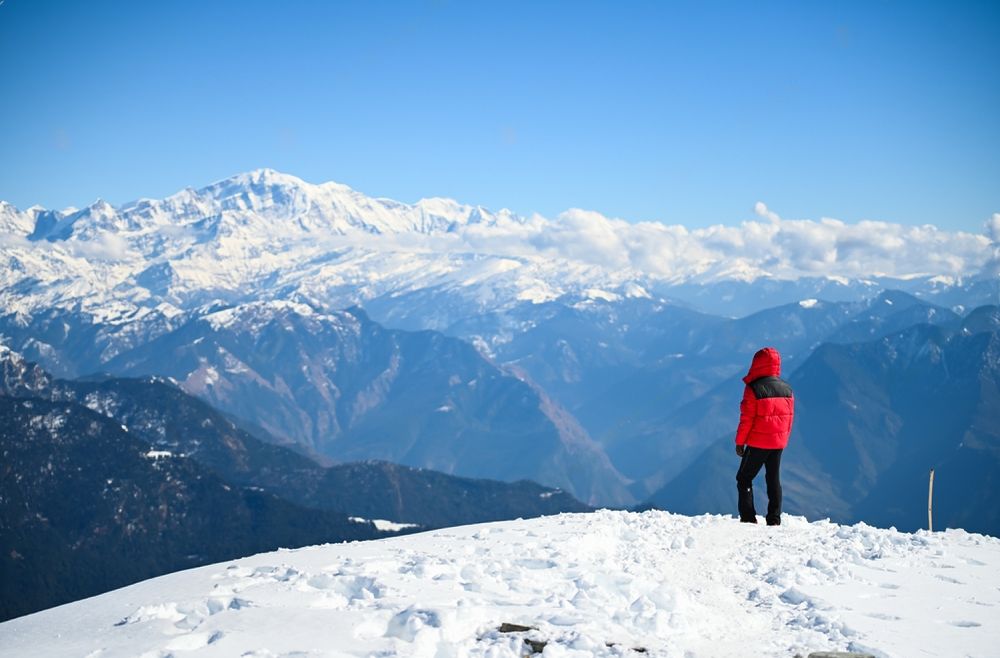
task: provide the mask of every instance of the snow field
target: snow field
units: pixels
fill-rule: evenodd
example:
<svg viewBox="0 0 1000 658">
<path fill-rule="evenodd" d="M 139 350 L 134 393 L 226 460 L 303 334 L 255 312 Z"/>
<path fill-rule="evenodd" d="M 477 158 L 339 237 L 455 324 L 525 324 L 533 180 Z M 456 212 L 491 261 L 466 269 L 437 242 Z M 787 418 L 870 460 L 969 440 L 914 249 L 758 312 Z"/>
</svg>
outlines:
<svg viewBox="0 0 1000 658">
<path fill-rule="evenodd" d="M 247 656 L 390 656 L 514 658 L 530 653 L 530 638 L 546 658 L 596 656 L 789 656 L 823 650 L 865 651 L 878 656 L 991 656 L 1000 642 L 1000 540 L 958 531 L 908 534 L 860 525 L 849 527 L 788 516 L 781 528 L 740 524 L 731 517 L 602 511 L 446 529 L 376 541 L 283 550 L 169 575 L 0 625 L 0 656 Z M 503 622 L 534 627 L 524 632 L 499 632 Z"/>
</svg>

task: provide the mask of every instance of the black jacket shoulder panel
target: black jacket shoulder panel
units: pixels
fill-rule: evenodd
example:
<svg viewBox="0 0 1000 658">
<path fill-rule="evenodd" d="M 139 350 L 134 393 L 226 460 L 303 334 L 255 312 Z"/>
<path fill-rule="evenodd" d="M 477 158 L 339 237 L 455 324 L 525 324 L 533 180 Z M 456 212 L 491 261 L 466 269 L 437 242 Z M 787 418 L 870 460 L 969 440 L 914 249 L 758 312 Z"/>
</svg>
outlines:
<svg viewBox="0 0 1000 658">
<path fill-rule="evenodd" d="M 790 385 L 779 377 L 770 376 L 759 378 L 749 383 L 757 399 L 780 397 L 790 398 L 794 396 Z"/>
</svg>

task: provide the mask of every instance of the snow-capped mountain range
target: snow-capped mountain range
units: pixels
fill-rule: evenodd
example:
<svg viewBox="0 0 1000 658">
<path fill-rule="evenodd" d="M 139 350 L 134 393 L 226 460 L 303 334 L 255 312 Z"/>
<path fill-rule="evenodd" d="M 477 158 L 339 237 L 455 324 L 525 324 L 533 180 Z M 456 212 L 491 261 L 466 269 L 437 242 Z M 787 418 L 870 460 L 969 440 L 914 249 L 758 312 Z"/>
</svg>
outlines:
<svg viewBox="0 0 1000 658">
<path fill-rule="evenodd" d="M 157 312 L 166 318 L 215 300 L 296 299 L 331 309 L 395 299 L 421 293 L 423 325 L 437 329 L 468 315 L 505 308 L 519 302 L 564 299 L 614 300 L 631 297 L 699 297 L 695 288 L 762 280 L 781 282 L 793 292 L 778 293 L 773 305 L 791 294 L 820 290 L 827 299 L 868 295 L 879 288 L 878 277 L 890 277 L 930 293 L 996 274 L 998 215 L 981 235 L 875 222 L 848 224 L 834 220 L 784 220 L 758 203 L 759 221 L 694 230 L 652 222 L 630 223 L 575 209 L 552 219 L 491 210 L 437 197 L 410 204 L 368 196 L 337 183 L 311 184 L 287 174 L 261 168 L 196 190 L 188 188 L 161 200 L 143 199 L 117 207 L 100 200 L 83 209 L 47 210 L 36 206 L 23 211 L 0 201 L 0 310 L 28 315 L 52 307 L 74 308 L 111 321 Z"/>
<path fill-rule="evenodd" d="M 157 200 L 143 199 L 117 208 L 101 200 L 83 209 L 0 209 L 0 340 L 61 378 L 98 373 L 172 376 L 188 391 L 275 434 L 337 459 L 379 458 L 466 475 L 540 478 L 591 503 L 638 503 L 675 474 L 648 468 L 666 460 L 638 458 L 637 444 L 659 446 L 683 430 L 668 414 L 730 380 L 756 346 L 775 343 L 794 364 L 858 314 L 878 302 L 889 285 L 915 294 L 896 299 L 918 310 L 893 324 L 948 321 L 950 311 L 996 302 L 999 215 L 978 235 L 872 222 L 785 220 L 758 203 L 759 221 L 694 230 L 654 223 L 630 223 L 575 209 L 549 220 L 431 198 L 408 204 L 364 195 L 338 183 L 314 184 L 266 168 Z M 463 434 L 516 436 L 502 428 L 525 415 L 508 413 L 519 405 L 529 409 L 554 450 L 509 472 L 495 469 L 517 460 L 490 460 L 476 467 L 451 457 Z M 488 404 L 469 384 L 502 381 L 507 406 Z M 605 475 L 573 482 L 586 469 L 565 467 L 585 454 Z M 430 328 L 475 345 L 475 351 L 443 337 L 405 333 Z M 616 473 L 593 440 L 607 451 L 626 477 Z M 883 332 L 864 324 L 862 334 L 875 339 Z M 736 321 L 717 316 L 760 311 Z M 707 434 L 690 443 L 692 452 L 711 438 Z M 364 450 L 347 454 L 352 435 Z M 342 313 L 357 303 L 365 313 Z M 435 446 L 448 426 L 446 443 Z"/>
<path fill-rule="evenodd" d="M 530 477 L 567 490 L 587 502 L 619 505 L 639 502 L 666 482 L 729 423 L 728 413 L 711 414 L 719 426 L 686 442 L 677 439 L 691 423 L 677 423 L 670 414 L 729 381 L 760 344 L 776 344 L 792 365 L 873 307 L 897 308 L 881 291 L 890 286 L 912 293 L 894 299 L 917 310 L 892 319 L 891 327 L 949 321 L 949 313 L 996 301 L 999 215 L 978 235 L 872 222 L 784 220 L 759 203 L 759 221 L 694 230 L 654 223 L 634 224 L 575 209 L 550 220 L 430 198 L 411 204 L 369 197 L 338 183 L 313 184 L 265 168 L 159 200 L 143 199 L 117 208 L 101 200 L 83 209 L 0 208 L 0 341 L 61 378 L 99 373 L 171 376 L 187 391 L 275 435 L 335 459 L 382 459 L 459 474 L 503 478 Z M 497 437 L 503 459 L 462 460 L 454 457 L 468 435 Z M 515 449 L 530 431 L 516 424 L 528 417 L 545 441 L 527 440 L 537 450 Z M 862 322 L 860 338 L 878 338 L 882 330 Z M 487 382 L 498 382 L 499 390 L 481 393 Z M 343 312 L 358 303 L 365 311 Z"/>
<path fill-rule="evenodd" d="M 572 289 L 591 286 L 622 287 L 636 272 L 607 273 L 581 263 L 505 254 L 503 249 L 478 250 L 474 241 L 538 230 L 540 219 L 524 220 L 507 211 L 492 212 L 445 199 L 426 199 L 411 205 L 371 198 L 336 183 L 316 185 L 270 170 L 260 170 L 228 179 L 198 190 L 187 189 L 162 200 L 141 200 L 116 208 L 101 200 L 84 209 L 57 212 L 34 208 L 20 213 L 8 205 L 0 207 L 0 226 L 5 232 L 1 308 L 30 313 L 33 309 L 69 306 L 96 312 L 106 319 L 153 307 L 167 316 L 212 300 L 241 301 L 258 298 L 300 298 L 336 309 L 384 295 L 442 286 L 478 286 L 474 295 L 485 303 L 492 294 L 506 301 L 552 299 Z M 461 242 L 469 243 L 466 249 L 454 249 Z M 553 281 L 575 282 L 558 287 Z"/>
</svg>

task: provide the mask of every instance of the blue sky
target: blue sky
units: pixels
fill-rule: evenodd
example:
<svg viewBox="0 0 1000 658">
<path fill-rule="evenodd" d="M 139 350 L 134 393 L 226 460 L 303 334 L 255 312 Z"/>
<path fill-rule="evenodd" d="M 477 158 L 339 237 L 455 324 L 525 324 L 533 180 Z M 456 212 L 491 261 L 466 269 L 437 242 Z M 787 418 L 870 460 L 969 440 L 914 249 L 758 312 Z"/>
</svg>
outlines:
<svg viewBox="0 0 1000 658">
<path fill-rule="evenodd" d="M 157 197 L 258 167 L 272 167 L 314 182 L 336 179 L 368 194 L 408 201 L 433 195 L 550 216 L 575 206 L 630 220 L 657 220 L 694 227 L 749 219 L 758 200 L 786 218 L 874 219 L 979 232 L 1000 202 L 1000 3 L 844 2 L 275 2 L 143 2 L 6 0 L 0 9 L 0 197 L 21 207 L 83 205 L 100 196 L 116 204 L 144 196 Z"/>
</svg>

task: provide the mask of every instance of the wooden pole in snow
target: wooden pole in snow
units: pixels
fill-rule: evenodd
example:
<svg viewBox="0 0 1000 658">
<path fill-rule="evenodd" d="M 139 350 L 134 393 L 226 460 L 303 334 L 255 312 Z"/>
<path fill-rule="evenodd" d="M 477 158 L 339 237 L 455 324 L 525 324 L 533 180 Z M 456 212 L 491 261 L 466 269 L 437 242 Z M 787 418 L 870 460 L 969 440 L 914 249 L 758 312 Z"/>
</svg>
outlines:
<svg viewBox="0 0 1000 658">
<path fill-rule="evenodd" d="M 929 479 L 928 504 L 928 529 L 931 533 L 933 531 L 932 518 L 932 503 L 933 495 L 934 473 L 934 469 L 931 469 Z"/>
</svg>

